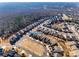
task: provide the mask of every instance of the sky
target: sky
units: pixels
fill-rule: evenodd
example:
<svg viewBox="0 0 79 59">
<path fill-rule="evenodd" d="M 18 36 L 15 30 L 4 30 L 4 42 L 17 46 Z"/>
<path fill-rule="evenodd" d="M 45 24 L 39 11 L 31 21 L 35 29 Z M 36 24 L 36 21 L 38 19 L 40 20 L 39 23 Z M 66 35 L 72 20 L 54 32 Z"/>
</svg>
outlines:
<svg viewBox="0 0 79 59">
<path fill-rule="evenodd" d="M 79 0 L 0 0 L 0 2 L 79 2 Z"/>
</svg>

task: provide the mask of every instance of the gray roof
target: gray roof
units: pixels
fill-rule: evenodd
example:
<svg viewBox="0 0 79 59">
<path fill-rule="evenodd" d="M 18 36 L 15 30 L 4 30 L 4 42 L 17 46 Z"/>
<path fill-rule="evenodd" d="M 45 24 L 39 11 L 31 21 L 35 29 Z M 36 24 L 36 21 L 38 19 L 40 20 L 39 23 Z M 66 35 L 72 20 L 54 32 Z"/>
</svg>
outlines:
<svg viewBox="0 0 79 59">
<path fill-rule="evenodd" d="M 54 52 L 63 52 L 63 51 L 60 47 L 56 46 L 54 46 Z"/>
</svg>

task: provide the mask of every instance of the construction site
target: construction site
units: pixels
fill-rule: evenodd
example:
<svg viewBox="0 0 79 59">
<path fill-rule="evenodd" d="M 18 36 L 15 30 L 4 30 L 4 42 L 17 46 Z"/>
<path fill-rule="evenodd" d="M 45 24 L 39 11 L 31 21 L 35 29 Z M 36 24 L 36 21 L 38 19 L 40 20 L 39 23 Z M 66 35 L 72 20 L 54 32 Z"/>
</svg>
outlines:
<svg viewBox="0 0 79 59">
<path fill-rule="evenodd" d="M 79 24 L 73 21 L 73 18 L 68 17 L 66 14 L 62 14 L 62 17 L 59 13 L 59 15 L 55 15 L 51 17 L 46 17 L 48 18 L 41 19 L 34 23 L 28 26 L 14 34 L 9 37 L 8 39 L 4 39 L 0 38 L 0 56 L 3 57 L 79 57 L 79 36 L 78 38 L 79 34 L 79 26 L 78 26 Z"/>
</svg>

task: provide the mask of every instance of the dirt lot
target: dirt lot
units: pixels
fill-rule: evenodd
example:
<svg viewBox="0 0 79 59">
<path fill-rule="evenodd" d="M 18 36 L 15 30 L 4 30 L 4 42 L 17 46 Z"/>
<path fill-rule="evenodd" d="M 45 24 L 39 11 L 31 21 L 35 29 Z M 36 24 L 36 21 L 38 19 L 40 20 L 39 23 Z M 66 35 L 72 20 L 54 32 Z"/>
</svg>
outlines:
<svg viewBox="0 0 79 59">
<path fill-rule="evenodd" d="M 39 56 L 42 56 L 44 54 L 45 50 L 42 44 L 36 42 L 32 40 L 31 39 L 30 37 L 26 36 L 25 37 L 21 39 L 24 39 L 19 41 L 16 43 L 16 45 L 21 46 L 35 54 Z"/>
</svg>

